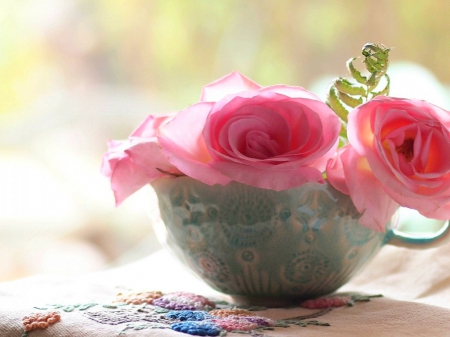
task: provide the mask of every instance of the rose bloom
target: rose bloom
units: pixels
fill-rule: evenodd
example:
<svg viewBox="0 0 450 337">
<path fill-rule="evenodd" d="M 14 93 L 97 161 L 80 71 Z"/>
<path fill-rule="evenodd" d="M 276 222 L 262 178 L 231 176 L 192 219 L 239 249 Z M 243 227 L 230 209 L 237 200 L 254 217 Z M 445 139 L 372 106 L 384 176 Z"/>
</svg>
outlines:
<svg viewBox="0 0 450 337">
<path fill-rule="evenodd" d="M 267 189 L 280 190 L 296 187 L 310 181 L 323 182 L 322 173 L 325 169 L 326 163 L 334 154 L 337 148 L 340 123 L 334 112 L 316 96 L 302 88 L 283 85 L 263 87 L 238 73 L 234 72 L 206 86 L 203 90 L 200 102 L 180 112 L 168 123 L 159 128 L 158 142 L 169 163 L 186 175 L 210 185 L 219 184 L 224 185 L 232 181 Z"/>
<path fill-rule="evenodd" d="M 350 195 L 359 212 L 365 212 L 366 223 L 368 226 L 371 218 L 381 227 L 398 205 L 416 209 L 424 216 L 437 219 L 449 219 L 450 212 L 450 113 L 424 101 L 385 97 L 378 97 L 353 110 L 349 115 L 348 132 L 349 146 L 341 149 L 335 161 L 329 163 L 327 174 L 330 181 L 336 188 Z"/>
</svg>

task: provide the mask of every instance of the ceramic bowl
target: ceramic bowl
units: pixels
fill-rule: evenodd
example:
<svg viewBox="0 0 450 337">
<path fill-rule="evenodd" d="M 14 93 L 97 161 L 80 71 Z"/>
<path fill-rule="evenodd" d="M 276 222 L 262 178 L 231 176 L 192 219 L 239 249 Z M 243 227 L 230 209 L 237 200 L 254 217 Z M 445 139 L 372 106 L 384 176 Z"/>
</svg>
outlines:
<svg viewBox="0 0 450 337">
<path fill-rule="evenodd" d="M 441 240 L 448 234 L 447 230 L 437 236 L 417 240 L 392 231 L 376 232 L 360 225 L 358 221 L 360 216 L 349 197 L 334 189 L 330 184 L 308 183 L 300 187 L 282 191 L 266 190 L 234 182 L 224 186 L 209 186 L 188 177 L 162 178 L 152 184 L 158 198 L 160 215 L 164 225 L 163 241 L 179 259 L 213 288 L 223 293 L 231 295 L 237 302 L 254 303 L 278 303 L 330 294 L 344 284 L 375 256 L 384 244 L 391 242 L 406 245 L 426 245 Z M 396 223 L 395 217 L 386 227 L 391 229 Z"/>
</svg>

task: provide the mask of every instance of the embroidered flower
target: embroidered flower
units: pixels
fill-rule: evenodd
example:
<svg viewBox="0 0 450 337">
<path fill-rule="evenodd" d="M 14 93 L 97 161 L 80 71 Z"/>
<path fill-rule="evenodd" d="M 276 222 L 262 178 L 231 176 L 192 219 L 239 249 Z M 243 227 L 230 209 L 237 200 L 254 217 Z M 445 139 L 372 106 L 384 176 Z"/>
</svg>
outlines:
<svg viewBox="0 0 450 337">
<path fill-rule="evenodd" d="M 239 316 L 228 316 L 223 318 L 213 319 L 212 322 L 216 324 L 222 328 L 223 329 L 229 332 L 235 330 L 246 331 L 255 329 L 258 327 L 258 323 L 254 322 L 251 321 L 247 319 L 249 317 Z"/>
<path fill-rule="evenodd" d="M 167 318 L 176 319 L 180 320 L 181 321 L 201 321 L 207 319 L 211 319 L 212 317 L 210 314 L 204 311 L 184 310 L 177 311 L 175 310 L 171 310 L 173 311 L 169 311 L 166 315 Z"/>
<path fill-rule="evenodd" d="M 332 296 L 328 297 L 324 297 L 313 299 L 307 300 L 301 303 L 300 304 L 301 307 L 309 309 L 322 309 L 326 308 L 339 307 L 349 305 L 349 304 L 352 300 L 353 299 L 349 296 Z"/>
<path fill-rule="evenodd" d="M 32 331 L 38 329 L 46 329 L 48 326 L 60 321 L 61 317 L 59 312 L 55 311 L 44 313 L 36 313 L 28 316 L 24 316 L 22 320 L 26 332 Z"/>
<path fill-rule="evenodd" d="M 122 293 L 117 294 L 117 296 L 115 300 L 115 302 L 120 302 L 128 304 L 133 304 L 137 305 L 145 303 L 150 304 L 152 304 L 155 299 L 159 298 L 164 295 L 159 291 L 146 291 L 144 292 L 132 292 L 124 294 Z"/>
<path fill-rule="evenodd" d="M 216 317 L 221 318 L 229 316 L 255 316 L 252 312 L 247 310 L 234 308 L 235 309 L 219 309 L 210 311 L 209 314 Z"/>
<path fill-rule="evenodd" d="M 215 308 L 215 303 L 206 298 L 202 296 L 191 293 L 185 292 L 174 292 L 165 295 L 153 301 L 153 305 L 172 310 L 203 310 L 213 308 Z"/>
<path fill-rule="evenodd" d="M 192 335 L 207 336 L 215 336 L 219 335 L 222 330 L 218 325 L 208 322 L 198 322 L 187 321 L 175 323 L 171 325 L 171 329 L 180 332 L 187 333 Z"/>
</svg>

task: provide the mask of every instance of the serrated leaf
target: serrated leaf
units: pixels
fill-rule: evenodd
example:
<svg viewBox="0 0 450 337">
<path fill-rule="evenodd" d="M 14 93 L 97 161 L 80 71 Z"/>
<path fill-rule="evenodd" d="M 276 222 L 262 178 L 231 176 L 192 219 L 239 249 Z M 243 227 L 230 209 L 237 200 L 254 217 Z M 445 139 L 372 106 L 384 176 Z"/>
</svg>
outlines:
<svg viewBox="0 0 450 337">
<path fill-rule="evenodd" d="M 374 73 L 379 72 L 381 71 L 383 67 L 382 65 L 378 63 L 378 61 L 373 59 L 373 58 L 368 57 L 362 62 L 365 64 L 366 68 L 370 73 Z"/>
<path fill-rule="evenodd" d="M 367 82 L 367 91 L 370 92 L 377 87 L 383 75 L 376 72 L 369 77 L 369 78 Z"/>
<path fill-rule="evenodd" d="M 344 93 L 340 92 L 338 92 L 339 99 L 345 104 L 350 107 L 354 108 L 362 104 L 363 103 L 363 99 L 361 97 L 359 98 L 354 98 Z"/>
<path fill-rule="evenodd" d="M 385 88 L 378 92 L 372 92 L 372 98 L 383 95 L 385 96 L 389 95 L 390 89 L 390 79 L 388 75 L 386 74 L 384 75 L 387 81 Z"/>
<path fill-rule="evenodd" d="M 362 84 L 366 84 L 367 80 L 368 79 L 364 76 L 354 67 L 353 62 L 357 58 L 351 58 L 353 59 L 349 59 L 346 64 L 349 71 L 351 75 L 358 83 Z"/>
<path fill-rule="evenodd" d="M 362 86 L 358 86 L 353 84 L 347 80 L 343 78 L 339 78 L 335 80 L 334 85 L 338 91 L 346 94 L 353 95 L 357 95 L 364 96 L 366 95 L 366 91 Z"/>
<path fill-rule="evenodd" d="M 330 87 L 328 94 L 327 102 L 332 110 L 336 113 L 336 115 L 340 118 L 345 122 L 347 122 L 348 118 L 347 116 L 349 112 L 348 111 L 342 104 L 339 99 L 336 93 L 336 89 L 334 87 Z"/>
</svg>

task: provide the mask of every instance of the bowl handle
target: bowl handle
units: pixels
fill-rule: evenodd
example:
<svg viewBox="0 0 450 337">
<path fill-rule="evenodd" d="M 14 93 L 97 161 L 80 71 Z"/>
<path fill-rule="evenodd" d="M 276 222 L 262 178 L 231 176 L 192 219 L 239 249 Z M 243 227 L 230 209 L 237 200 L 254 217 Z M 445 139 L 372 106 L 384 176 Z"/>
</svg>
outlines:
<svg viewBox="0 0 450 337">
<path fill-rule="evenodd" d="M 450 220 L 447 220 L 444 225 L 440 230 L 435 233 L 414 233 L 414 234 L 402 232 L 395 229 L 393 229 L 386 235 L 385 242 L 387 244 L 402 247 L 416 249 L 426 249 L 436 247 L 448 242 L 450 242 Z"/>
</svg>

